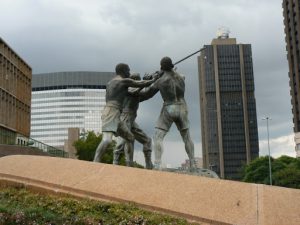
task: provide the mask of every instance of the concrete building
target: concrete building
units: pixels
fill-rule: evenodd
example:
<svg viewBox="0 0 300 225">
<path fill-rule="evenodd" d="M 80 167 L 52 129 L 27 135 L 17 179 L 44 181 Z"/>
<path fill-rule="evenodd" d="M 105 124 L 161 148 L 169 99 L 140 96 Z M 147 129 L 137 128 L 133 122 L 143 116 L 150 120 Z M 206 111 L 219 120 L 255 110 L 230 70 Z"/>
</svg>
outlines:
<svg viewBox="0 0 300 225">
<path fill-rule="evenodd" d="M 80 129 L 78 128 L 68 128 L 68 136 L 67 140 L 65 140 L 64 146 L 64 150 L 69 153 L 68 154 L 69 158 L 73 158 L 76 159 L 77 157 L 76 153 L 76 149 L 73 144 L 74 144 L 75 141 L 79 140 L 80 136 Z"/>
<path fill-rule="evenodd" d="M 286 43 L 287 57 L 289 65 L 290 91 L 292 107 L 293 118 L 295 138 L 296 149 L 297 157 L 300 157 L 300 96 L 300 52 L 299 54 L 300 48 L 299 44 L 300 38 L 300 0 L 283 0 L 282 7 L 283 7 L 283 11 L 285 31 L 286 37 L 285 36 Z"/>
<path fill-rule="evenodd" d="M 72 146 L 68 141 L 68 136 L 75 136 L 68 133 L 68 128 L 79 128 L 81 132 L 93 131 L 96 133 L 101 132 L 101 112 L 105 104 L 106 83 L 113 77 L 115 73 L 109 72 L 59 72 L 57 73 L 34 74 L 32 81 L 32 102 L 31 125 L 31 137 L 46 144 L 59 148 L 64 149 L 64 146 Z"/>
<path fill-rule="evenodd" d="M 30 136 L 30 122 L 31 100 L 31 90 L 32 68 L 1 38 L 0 37 L 0 144 L 16 144 L 19 142 L 26 142 L 28 137 Z"/>
<path fill-rule="evenodd" d="M 229 33 L 225 31 L 220 33 L 216 39 L 213 39 L 211 45 L 205 45 L 205 49 L 198 58 L 199 72 L 200 101 L 203 163 L 203 167 L 215 171 L 221 178 L 234 179 L 239 178 L 239 171 L 243 164 L 248 163 L 253 159 L 257 157 L 259 152 L 257 123 L 256 106 L 254 91 L 254 86 L 253 69 L 251 48 L 251 44 L 237 44 L 236 38 L 229 38 Z"/>
<path fill-rule="evenodd" d="M 203 168 L 203 162 L 202 158 L 198 157 L 195 157 L 195 164 L 196 168 Z M 188 159 L 186 159 L 184 163 L 181 164 L 181 169 L 184 170 L 189 170 L 190 168 L 190 160 Z"/>
</svg>

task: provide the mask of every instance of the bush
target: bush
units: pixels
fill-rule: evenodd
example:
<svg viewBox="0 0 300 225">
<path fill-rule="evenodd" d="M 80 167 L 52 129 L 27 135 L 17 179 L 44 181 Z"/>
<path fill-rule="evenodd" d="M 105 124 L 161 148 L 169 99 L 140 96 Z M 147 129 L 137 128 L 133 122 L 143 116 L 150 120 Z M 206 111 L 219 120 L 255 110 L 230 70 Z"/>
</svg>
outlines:
<svg viewBox="0 0 300 225">
<path fill-rule="evenodd" d="M 76 154 L 78 157 L 78 159 L 88 161 L 93 161 L 96 149 L 100 143 L 102 139 L 102 134 L 96 134 L 92 131 L 88 132 L 87 136 L 81 138 L 74 143 L 74 147 L 77 149 Z M 107 152 L 103 155 L 101 162 L 103 163 L 112 164 L 113 162 L 113 151 L 116 145 L 116 144 L 115 140 L 108 147 L 108 148 Z M 124 154 L 123 154 L 120 159 L 120 165 L 126 165 L 125 160 Z M 133 166 L 139 168 L 144 168 L 143 166 L 135 162 L 134 162 Z"/>
<path fill-rule="evenodd" d="M 276 159 L 271 158 L 272 176 L 272 184 L 279 186 L 285 187 L 296 188 L 300 188 L 300 159 L 287 156 L 282 156 Z M 242 173 L 242 181 L 254 183 L 268 184 L 270 183 L 269 178 L 269 160 L 268 156 L 263 156 L 265 157 L 260 157 L 254 160 L 248 165 L 245 166 Z"/>
<path fill-rule="evenodd" d="M 82 225 L 87 224 L 91 225 L 95 224 L 100 225 L 106 224 L 135 225 L 146 225 L 163 224 L 167 225 L 176 224 L 183 225 L 190 224 L 184 219 L 177 218 L 143 210 L 138 208 L 132 204 L 120 204 L 103 202 L 88 200 L 79 200 L 68 197 L 60 197 L 49 195 L 34 194 L 24 189 L 14 189 L 0 189 L 0 224 L 35 224 L 44 225 L 54 224 L 58 225 L 60 224 L 73 225 L 80 224 Z"/>
</svg>

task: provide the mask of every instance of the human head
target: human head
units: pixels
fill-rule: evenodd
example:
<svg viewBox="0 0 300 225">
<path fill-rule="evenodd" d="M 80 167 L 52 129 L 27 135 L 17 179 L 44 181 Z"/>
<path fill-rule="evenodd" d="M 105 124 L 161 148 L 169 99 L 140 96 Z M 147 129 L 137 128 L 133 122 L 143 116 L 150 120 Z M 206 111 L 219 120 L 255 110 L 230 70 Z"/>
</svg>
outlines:
<svg viewBox="0 0 300 225">
<path fill-rule="evenodd" d="M 132 73 L 130 76 L 131 79 L 137 80 L 141 80 L 140 74 L 138 73 Z"/>
<path fill-rule="evenodd" d="M 163 57 L 160 62 L 161 68 L 161 70 L 167 71 L 171 71 L 174 67 L 174 66 L 170 57 Z"/>
<path fill-rule="evenodd" d="M 121 76 L 125 78 L 128 78 L 130 74 L 130 69 L 128 65 L 123 63 L 119 63 L 118 65 L 117 63 L 115 70 L 116 74 Z"/>
</svg>

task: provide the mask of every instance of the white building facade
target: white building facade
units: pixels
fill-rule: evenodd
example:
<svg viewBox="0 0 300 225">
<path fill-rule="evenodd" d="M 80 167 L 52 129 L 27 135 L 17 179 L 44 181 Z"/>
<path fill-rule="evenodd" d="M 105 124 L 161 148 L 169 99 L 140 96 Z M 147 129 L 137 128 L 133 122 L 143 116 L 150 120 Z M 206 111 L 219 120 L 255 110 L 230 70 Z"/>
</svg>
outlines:
<svg viewBox="0 0 300 225">
<path fill-rule="evenodd" d="M 110 72 L 58 72 L 60 73 L 33 74 L 32 84 L 31 127 L 31 138 L 35 139 L 48 145 L 63 149 L 65 142 L 68 138 L 68 128 L 79 128 L 81 132 L 93 131 L 96 133 L 101 133 L 101 112 L 105 104 L 106 83 L 113 78 L 114 73 Z"/>
</svg>

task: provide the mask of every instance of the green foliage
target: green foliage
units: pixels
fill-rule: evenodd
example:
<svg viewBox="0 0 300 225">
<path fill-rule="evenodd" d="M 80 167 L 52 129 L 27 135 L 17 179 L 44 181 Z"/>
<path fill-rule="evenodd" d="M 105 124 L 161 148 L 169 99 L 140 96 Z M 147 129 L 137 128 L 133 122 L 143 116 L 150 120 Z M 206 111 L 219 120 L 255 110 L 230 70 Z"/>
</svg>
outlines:
<svg viewBox="0 0 300 225">
<path fill-rule="evenodd" d="M 92 161 L 97 147 L 101 141 L 102 139 L 102 135 L 96 135 L 92 130 L 90 133 L 89 131 L 86 137 L 87 138 L 83 137 L 81 138 L 74 143 L 74 147 L 75 147 L 77 151 L 76 154 L 80 160 Z"/>
<path fill-rule="evenodd" d="M 244 169 L 242 176 L 242 181 L 253 183 L 260 183 L 267 184 L 268 182 L 269 171 L 268 168 L 268 157 L 259 157 L 254 160 L 248 165 L 245 166 Z"/>
<path fill-rule="evenodd" d="M 74 147 L 77 149 L 76 154 L 78 157 L 78 159 L 88 161 L 93 161 L 95 153 L 97 147 L 100 143 L 102 139 L 102 134 L 96 134 L 92 131 L 89 131 L 86 137 L 81 138 L 75 142 L 74 143 Z M 116 141 L 113 141 L 108 147 L 108 148 L 107 152 L 103 155 L 103 157 L 101 161 L 103 163 L 112 164 L 113 162 L 113 151 L 116 145 Z M 126 165 L 124 155 L 122 155 L 120 159 L 120 165 Z M 135 162 L 134 163 L 134 167 L 140 168 L 144 168 L 143 166 Z"/>
<path fill-rule="evenodd" d="M 139 209 L 132 204 L 117 204 L 88 200 L 78 200 L 68 197 L 60 197 L 49 195 L 34 194 L 24 189 L 0 189 L 0 224 L 57 224 L 55 225 L 64 224 L 115 224 L 125 225 L 133 224 L 140 225 L 145 224 L 149 225 L 160 224 L 176 224 L 183 225 L 190 224 L 185 220 Z"/>
<path fill-rule="evenodd" d="M 284 155 L 275 160 L 278 161 L 284 164 L 288 165 L 297 161 L 300 161 L 295 158 L 288 156 Z"/>
<path fill-rule="evenodd" d="M 74 147 L 76 148 L 77 152 L 76 154 L 80 160 L 93 161 L 93 160 L 97 146 L 98 146 L 102 139 L 102 134 L 96 134 L 92 131 L 90 131 L 84 139 L 84 137 L 79 139 L 79 140 L 74 143 Z M 112 164 L 113 160 L 113 150 L 115 146 L 115 142 L 113 140 L 113 143 L 109 145 L 108 150 L 104 155 L 101 162 L 105 163 Z"/>
<path fill-rule="evenodd" d="M 293 166 L 289 166 L 275 173 L 273 177 L 274 181 L 274 185 L 285 187 L 296 188 L 300 189 L 300 170 Z"/>
<path fill-rule="evenodd" d="M 272 174 L 272 182 L 274 185 L 293 188 L 300 188 L 300 159 L 295 158 L 287 156 L 282 156 L 276 159 L 271 158 Z M 248 165 L 245 166 L 242 173 L 242 181 L 254 183 L 269 184 L 269 161 L 268 156 L 263 156 L 265 157 L 260 157 L 254 160 Z"/>
</svg>

